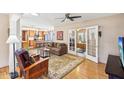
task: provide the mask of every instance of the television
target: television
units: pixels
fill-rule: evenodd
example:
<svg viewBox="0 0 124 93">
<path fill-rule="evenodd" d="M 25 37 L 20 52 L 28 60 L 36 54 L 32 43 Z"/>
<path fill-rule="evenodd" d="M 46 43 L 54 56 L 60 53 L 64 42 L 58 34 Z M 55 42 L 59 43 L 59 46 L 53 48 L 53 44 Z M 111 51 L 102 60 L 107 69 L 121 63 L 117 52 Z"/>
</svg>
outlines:
<svg viewBox="0 0 124 93">
<path fill-rule="evenodd" d="M 123 67 L 124 67 L 124 37 L 121 37 L 121 35 L 118 39 L 118 43 L 120 55 L 121 62 Z"/>
</svg>

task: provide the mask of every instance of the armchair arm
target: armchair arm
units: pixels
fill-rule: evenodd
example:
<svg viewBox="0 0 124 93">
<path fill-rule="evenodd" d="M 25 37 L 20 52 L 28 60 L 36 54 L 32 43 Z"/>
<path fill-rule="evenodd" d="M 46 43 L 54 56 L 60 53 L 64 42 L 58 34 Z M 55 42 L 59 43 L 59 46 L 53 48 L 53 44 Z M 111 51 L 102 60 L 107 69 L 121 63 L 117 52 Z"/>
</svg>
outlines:
<svg viewBox="0 0 124 93">
<path fill-rule="evenodd" d="M 63 52 L 63 51 L 67 52 L 67 46 L 64 45 L 63 47 L 62 45 L 60 51 Z"/>
<path fill-rule="evenodd" d="M 33 60 L 35 62 L 40 60 L 40 55 L 32 55 L 31 57 Z"/>
<path fill-rule="evenodd" d="M 44 61 L 49 60 L 49 58 L 45 58 L 45 59 L 40 60 L 29 66 L 25 68 L 25 71 L 28 71 L 34 67 L 35 67 L 40 64 L 40 63 Z"/>
<path fill-rule="evenodd" d="M 32 78 L 30 77 L 34 77 L 32 76 L 39 73 L 43 73 L 41 72 L 43 65 L 44 67 L 44 61 L 46 65 L 47 63 L 48 65 L 48 62 L 49 58 L 44 58 L 46 59 L 42 59 L 36 62 L 28 67 L 27 66 L 24 70 L 25 76 L 23 76 L 27 79 Z"/>
</svg>

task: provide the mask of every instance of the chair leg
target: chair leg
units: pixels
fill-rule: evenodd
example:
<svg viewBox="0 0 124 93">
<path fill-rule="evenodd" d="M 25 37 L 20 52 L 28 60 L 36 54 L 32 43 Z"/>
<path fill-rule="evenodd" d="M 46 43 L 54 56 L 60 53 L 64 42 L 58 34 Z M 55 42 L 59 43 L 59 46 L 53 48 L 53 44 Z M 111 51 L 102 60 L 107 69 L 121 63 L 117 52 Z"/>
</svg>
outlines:
<svg viewBox="0 0 124 93">
<path fill-rule="evenodd" d="M 26 71 L 26 74 L 25 79 L 29 79 L 29 71 Z"/>
<path fill-rule="evenodd" d="M 22 77 L 22 71 L 20 69 L 20 73 L 19 71 L 20 74 L 20 77 Z"/>
<path fill-rule="evenodd" d="M 46 76 L 48 75 L 48 70 L 43 74 Z"/>
</svg>

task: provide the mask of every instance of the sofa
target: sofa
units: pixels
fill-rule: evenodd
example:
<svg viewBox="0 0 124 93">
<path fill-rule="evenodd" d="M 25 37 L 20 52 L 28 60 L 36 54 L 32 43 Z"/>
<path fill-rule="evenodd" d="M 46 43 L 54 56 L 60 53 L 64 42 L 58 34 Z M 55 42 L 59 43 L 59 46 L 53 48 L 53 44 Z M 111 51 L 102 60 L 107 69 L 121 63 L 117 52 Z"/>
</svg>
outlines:
<svg viewBox="0 0 124 93">
<path fill-rule="evenodd" d="M 60 56 L 67 53 L 67 45 L 65 43 L 51 42 L 44 42 L 44 47 L 48 48 L 49 50 L 50 48 L 50 53 Z"/>
</svg>

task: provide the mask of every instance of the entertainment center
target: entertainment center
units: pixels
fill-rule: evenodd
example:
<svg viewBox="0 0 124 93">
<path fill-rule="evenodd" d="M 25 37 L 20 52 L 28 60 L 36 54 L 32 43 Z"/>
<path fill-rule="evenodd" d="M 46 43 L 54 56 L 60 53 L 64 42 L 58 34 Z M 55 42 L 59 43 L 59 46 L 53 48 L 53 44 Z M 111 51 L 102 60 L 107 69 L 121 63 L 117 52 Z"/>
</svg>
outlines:
<svg viewBox="0 0 124 93">
<path fill-rule="evenodd" d="M 120 36 L 118 39 L 118 44 L 120 56 L 110 55 L 108 57 L 107 63 L 105 71 L 109 76 L 110 79 L 124 79 L 124 37 Z"/>
<path fill-rule="evenodd" d="M 109 76 L 109 79 L 124 79 L 124 70 L 119 56 L 111 55 L 109 55 L 108 58 L 105 71 Z"/>
</svg>

